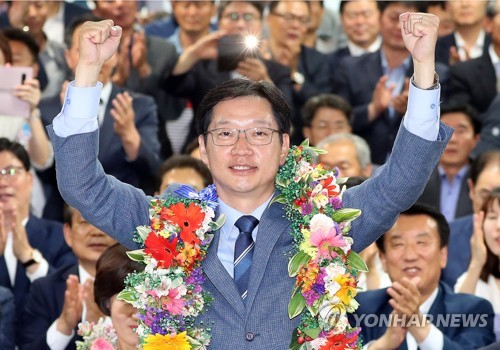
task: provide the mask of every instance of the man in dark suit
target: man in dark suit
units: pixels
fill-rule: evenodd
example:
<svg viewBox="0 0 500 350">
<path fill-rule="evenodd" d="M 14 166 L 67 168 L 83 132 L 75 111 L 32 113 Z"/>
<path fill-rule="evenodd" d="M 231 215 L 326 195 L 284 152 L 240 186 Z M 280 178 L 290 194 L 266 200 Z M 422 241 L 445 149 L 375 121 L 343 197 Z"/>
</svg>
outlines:
<svg viewBox="0 0 500 350">
<path fill-rule="evenodd" d="M 329 80 L 330 72 L 328 61 L 328 57 L 317 50 L 303 45 L 311 18 L 311 9 L 307 1 L 272 1 L 269 5 L 269 13 L 266 19 L 269 30 L 269 55 L 272 59 L 289 68 L 293 85 L 292 125 L 295 130 L 292 134 L 292 144 L 298 144 L 303 140 L 302 129 L 303 125 L 300 113 L 303 106 L 310 97 L 323 93 L 331 92 L 331 85 Z"/>
<path fill-rule="evenodd" d="M 333 78 L 333 92 L 345 98 L 353 107 L 353 132 L 366 139 L 371 147 L 373 164 L 384 164 L 391 150 L 402 118 L 406 110 L 408 80 L 413 71 L 411 58 L 404 44 L 399 25 L 395 18 L 405 11 L 414 11 L 418 8 L 415 2 L 393 1 L 377 2 L 381 13 L 380 22 L 382 41 L 381 50 L 358 57 L 345 58 L 341 63 Z M 446 75 L 438 71 L 442 80 Z"/>
<path fill-rule="evenodd" d="M 210 91 L 198 111 L 197 126 L 201 157 L 211 170 L 217 190 L 220 212 L 229 217 L 221 229 L 216 232 L 203 264 L 206 279 L 204 287 L 214 298 L 213 304 L 199 319 L 211 323 L 211 346 L 217 349 L 285 349 L 290 343 L 290 337 L 299 322 L 298 318 L 290 319 L 287 312 L 288 296 L 296 280 L 288 276 L 288 256 L 293 247 L 293 238 L 290 234 L 291 223 L 284 215 L 284 206 L 276 202 L 269 204 L 275 193 L 275 179 L 279 166 L 285 163 L 290 143 L 290 110 L 278 89 L 273 84 L 245 79 L 233 79 Z M 58 183 L 65 198 L 82 212 L 83 216 L 130 248 L 137 247 L 129 233 L 138 225 L 148 223 L 148 209 L 151 198 L 105 174 L 96 157 L 97 124 L 95 118 L 87 119 L 80 116 L 93 114 L 90 109 L 98 103 L 101 87 L 96 81 L 99 68 L 117 49 L 122 30 L 109 21 L 84 24 L 80 33 L 81 56 L 75 82 L 68 90 L 65 106 L 49 128 L 58 167 Z M 344 206 L 359 208 L 364 214 L 352 223 L 353 249 L 359 252 L 392 226 L 397 215 L 417 199 L 450 137 L 451 129 L 438 121 L 438 110 L 433 103 L 439 100 L 439 86 L 434 74 L 434 47 L 437 36 L 438 19 L 433 15 L 421 13 L 405 13 L 399 16 L 407 46 L 415 59 L 415 73 L 409 91 L 410 108 L 402 126 L 391 159 L 363 184 L 347 189 L 342 198 Z M 241 215 L 251 214 L 260 221 L 252 236 L 255 241 L 255 253 L 252 263 L 246 305 L 234 282 L 234 242 L 238 234 L 235 222 Z M 90 207 L 98 198 L 107 200 L 103 205 Z M 89 126 L 93 131 L 84 133 L 77 131 Z M 172 196 L 173 187 L 163 195 Z M 254 135 L 264 136 L 255 141 Z M 69 176 L 75 173 L 80 175 L 76 178 Z M 247 132 L 257 129 L 256 134 Z M 73 130 L 64 129 L 65 124 Z"/>
<path fill-rule="evenodd" d="M 451 99 L 469 103 L 481 113 L 486 112 L 494 99 L 498 94 L 498 77 L 500 74 L 500 62 L 499 58 L 500 52 L 500 15 L 498 12 L 498 5 L 491 9 L 489 26 L 492 40 L 488 40 L 482 56 L 468 61 L 458 63 L 450 68 L 450 81 L 449 94 Z"/>
<path fill-rule="evenodd" d="M 264 80 L 271 82 L 281 90 L 288 102 L 292 102 L 292 87 L 289 69 L 272 60 L 248 57 L 238 63 L 234 70 L 230 71 L 219 69 L 218 64 L 219 53 L 214 49 L 217 42 L 222 36 L 221 32 L 214 32 L 202 38 L 181 53 L 171 76 L 164 82 L 162 88 L 176 96 L 187 98 L 191 103 L 195 114 L 205 94 L 217 85 L 232 78 L 244 76 L 255 81 Z M 259 35 L 262 31 L 263 26 L 262 19 L 264 8 L 261 3 L 248 1 L 229 1 L 219 8 L 219 27 L 225 34 L 234 35 L 245 35 L 249 33 Z M 187 138 L 188 143 L 197 137 L 194 121 L 190 124 L 190 132 Z"/>
<path fill-rule="evenodd" d="M 471 255 L 470 248 L 470 241 L 473 231 L 473 214 L 458 219 L 450 223 L 451 237 L 448 249 L 448 263 L 443 271 L 442 280 L 452 287 L 455 285 L 457 278 L 467 270 L 470 260 Z M 471 164 L 468 183 L 469 187 L 469 195 L 472 202 L 473 212 L 477 213 L 480 211 L 484 201 L 490 191 L 500 185 L 500 150 L 492 150 L 479 155 Z"/>
<path fill-rule="evenodd" d="M 111 83 L 112 72 L 117 63 L 117 57 L 115 56 L 108 61 L 100 72 L 99 79 L 105 86 L 101 98 L 99 110 L 100 139 L 99 137 L 100 149 L 99 158 L 104 168 L 105 172 L 124 182 L 143 189 L 147 193 L 153 194 L 156 189 L 152 185 L 161 163 L 159 155 L 160 151 L 160 145 L 158 139 L 158 122 L 156 104 L 152 98 L 145 95 L 132 93 Z M 62 202 L 56 186 L 54 169 L 40 175 L 44 180 L 45 191 L 48 195 L 48 202 L 52 201 L 52 206 L 46 209 L 44 214 L 60 218 L 62 211 Z M 78 59 L 78 30 L 87 18 L 82 18 L 74 23 L 68 28 L 66 58 L 69 67 L 75 72 Z M 40 106 L 43 121 L 45 125 L 49 125 L 62 106 L 61 99 L 65 95 L 66 83 L 60 96 L 45 100 Z M 47 211 L 55 211 L 57 202 L 57 213 L 52 214 Z"/>
<path fill-rule="evenodd" d="M 357 301 L 361 304 L 353 317 L 359 321 L 357 325 L 362 327 L 361 334 L 368 349 L 458 349 L 476 349 L 494 342 L 493 323 L 494 317 L 493 308 L 488 301 L 471 295 L 455 294 L 449 286 L 439 282 L 442 268 L 447 264 L 447 245 L 450 233 L 446 219 L 434 208 L 420 204 L 416 204 L 401 214 L 393 227 L 377 240 L 382 265 L 393 283 L 390 288 L 359 293 Z M 375 324 L 367 324 L 375 316 Z M 469 322 L 472 317 L 475 321 Z M 383 321 L 389 318 L 389 322 Z"/>
<path fill-rule="evenodd" d="M 15 350 L 15 311 L 14 298 L 11 291 L 7 288 L 0 286 L 0 348 L 4 350 Z"/>
<path fill-rule="evenodd" d="M 176 62 L 177 56 L 175 46 L 161 38 L 146 35 L 143 29 L 137 22 L 138 0 L 128 1 L 95 1 L 96 9 L 92 12 L 101 18 L 111 19 L 123 28 L 123 35 L 118 54 L 118 62 L 111 81 L 118 86 L 124 87 L 132 91 L 145 94 L 153 97 L 158 107 L 159 120 L 168 120 L 171 106 L 166 92 L 160 88 L 162 80 L 169 76 Z M 163 130 L 158 132 L 162 148 L 162 155 L 165 159 L 172 154 L 170 142 Z"/>
<path fill-rule="evenodd" d="M 382 40 L 380 36 L 380 13 L 376 0 L 362 1 L 341 0 L 339 7 L 340 17 L 344 31 L 347 37 L 347 47 L 341 48 L 329 55 L 330 72 L 332 76 L 344 57 L 357 57 L 363 54 L 377 51 L 380 47 Z"/>
<path fill-rule="evenodd" d="M 0 253 L 0 285 L 10 289 L 14 295 L 16 310 L 21 310 L 26 301 L 31 283 L 37 279 L 45 276 L 55 269 L 72 263 L 76 260 L 70 249 L 66 244 L 63 237 L 62 225 L 56 222 L 40 219 L 30 214 L 30 198 L 32 190 L 33 176 L 30 172 L 30 162 L 27 152 L 19 143 L 11 141 L 5 138 L 0 138 L 0 209 L 2 213 L 0 220 L 2 241 Z M 20 319 L 19 312 L 16 316 L 18 323 Z M 16 330 L 19 331 L 19 323 Z"/>
<path fill-rule="evenodd" d="M 466 61 L 472 58 L 477 58 L 486 53 L 491 40 L 490 36 L 486 32 L 484 28 L 484 23 L 486 19 L 488 1 L 479 1 L 469 0 L 467 1 L 447 1 L 446 8 L 450 12 L 455 25 L 455 30 L 454 32 L 439 39 L 436 46 L 436 61 L 446 65 L 452 65 L 461 61 Z"/>
<path fill-rule="evenodd" d="M 75 330 L 80 321 L 97 322 L 102 315 L 93 299 L 93 280 L 95 276 L 96 262 L 106 248 L 117 242 L 98 229 L 87 222 L 76 209 L 66 206 L 64 220 L 64 236 L 67 244 L 71 247 L 79 263 L 56 270 L 51 274 L 34 282 L 24 309 L 20 343 L 19 347 L 26 350 L 37 349 L 42 350 L 51 349 L 55 346 L 60 349 L 75 349 L 76 334 Z"/>
<path fill-rule="evenodd" d="M 438 166 L 433 172 L 419 201 L 430 205 L 440 210 L 447 220 L 449 222 L 472 213 L 472 204 L 469 194 L 468 179 L 469 163 L 471 158 L 471 154 L 476 145 L 479 138 L 480 126 L 477 113 L 474 108 L 467 104 L 461 103 L 456 102 L 441 105 L 441 121 L 447 125 L 454 128 L 455 132 L 441 158 Z"/>
</svg>

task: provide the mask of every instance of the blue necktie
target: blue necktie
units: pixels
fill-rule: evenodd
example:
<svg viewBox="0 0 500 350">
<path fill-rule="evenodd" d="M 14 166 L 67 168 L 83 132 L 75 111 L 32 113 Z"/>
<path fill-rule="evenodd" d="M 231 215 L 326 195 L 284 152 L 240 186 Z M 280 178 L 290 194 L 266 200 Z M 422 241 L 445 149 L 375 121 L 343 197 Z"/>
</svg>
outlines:
<svg viewBox="0 0 500 350">
<path fill-rule="evenodd" d="M 234 279 L 244 303 L 246 299 L 249 279 L 254 247 L 254 242 L 252 236 L 252 232 L 258 224 L 260 222 L 254 216 L 246 215 L 241 217 L 236 221 L 235 226 L 239 229 L 240 233 L 235 243 L 234 262 Z"/>
</svg>

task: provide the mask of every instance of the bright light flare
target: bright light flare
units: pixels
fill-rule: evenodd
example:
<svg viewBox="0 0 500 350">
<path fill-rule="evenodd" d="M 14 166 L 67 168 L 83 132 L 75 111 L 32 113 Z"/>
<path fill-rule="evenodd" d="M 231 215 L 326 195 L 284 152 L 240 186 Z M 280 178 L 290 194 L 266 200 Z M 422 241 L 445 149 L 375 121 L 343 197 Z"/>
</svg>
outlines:
<svg viewBox="0 0 500 350">
<path fill-rule="evenodd" d="M 253 35 L 249 35 L 245 36 L 245 46 L 247 50 L 253 50 L 257 48 L 259 43 L 259 41 L 257 37 Z"/>
</svg>

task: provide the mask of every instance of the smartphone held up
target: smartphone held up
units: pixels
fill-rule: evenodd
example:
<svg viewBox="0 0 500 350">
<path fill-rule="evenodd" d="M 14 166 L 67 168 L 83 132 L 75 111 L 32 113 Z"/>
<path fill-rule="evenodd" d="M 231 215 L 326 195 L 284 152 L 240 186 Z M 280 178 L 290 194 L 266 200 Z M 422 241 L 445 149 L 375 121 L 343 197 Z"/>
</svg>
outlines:
<svg viewBox="0 0 500 350">
<path fill-rule="evenodd" d="M 248 57 L 259 57 L 259 38 L 253 35 L 227 35 L 218 40 L 218 67 L 219 71 L 231 71 L 237 69 L 238 63 Z"/>
</svg>

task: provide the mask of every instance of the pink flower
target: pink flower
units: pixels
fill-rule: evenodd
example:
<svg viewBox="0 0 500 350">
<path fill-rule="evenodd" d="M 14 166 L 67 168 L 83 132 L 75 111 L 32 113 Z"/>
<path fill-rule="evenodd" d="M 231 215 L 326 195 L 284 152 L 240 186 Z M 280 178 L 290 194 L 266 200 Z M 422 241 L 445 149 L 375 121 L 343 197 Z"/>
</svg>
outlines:
<svg viewBox="0 0 500 350">
<path fill-rule="evenodd" d="M 102 338 L 97 338 L 92 344 L 90 348 L 90 350 L 114 350 L 114 349 L 113 345 L 106 340 Z"/>
<path fill-rule="evenodd" d="M 337 247 L 344 247 L 345 243 L 344 239 L 340 231 L 333 227 L 327 231 L 319 229 L 311 233 L 310 241 L 312 245 L 318 248 L 318 252 L 320 257 L 325 258 L 332 258 L 337 255 L 334 251 L 330 251 L 330 248 Z"/>
<path fill-rule="evenodd" d="M 173 315 L 178 315 L 182 313 L 182 310 L 184 306 L 185 300 L 179 296 L 179 291 L 176 289 L 171 289 L 168 294 L 168 295 L 161 298 L 163 309 L 168 311 L 169 312 Z"/>
</svg>

